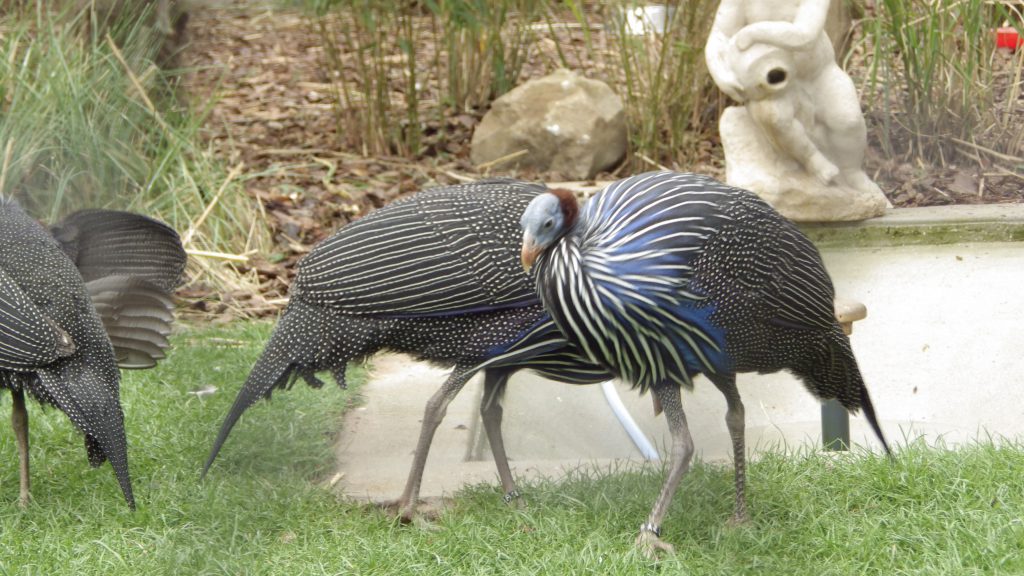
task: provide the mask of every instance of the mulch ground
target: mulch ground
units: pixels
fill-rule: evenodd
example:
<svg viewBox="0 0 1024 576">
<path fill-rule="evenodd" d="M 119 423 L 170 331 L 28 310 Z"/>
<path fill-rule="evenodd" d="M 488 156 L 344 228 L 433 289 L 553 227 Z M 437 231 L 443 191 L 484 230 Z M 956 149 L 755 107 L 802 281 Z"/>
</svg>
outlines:
<svg viewBox="0 0 1024 576">
<path fill-rule="evenodd" d="M 429 154 L 417 159 L 362 155 L 343 150 L 345 127 L 335 114 L 322 41 L 311 20 L 298 11 L 288 11 L 251 2 L 223 0 L 192 8 L 188 24 L 188 41 L 180 60 L 190 70 L 182 84 L 193 106 L 200 109 L 213 102 L 202 136 L 227 165 L 244 164 L 246 193 L 263 202 L 276 247 L 272 262 L 258 256 L 249 266 L 259 272 L 265 302 L 284 296 L 294 263 L 317 242 L 351 220 L 394 199 L 427 186 L 452 184 L 481 176 L 468 160 L 470 138 L 481 113 L 466 113 L 429 125 L 425 136 L 442 135 Z M 935 168 L 884 159 L 873 145 L 865 166 L 897 207 L 967 203 L 1024 202 L 1024 179 L 971 166 Z M 721 157 L 710 157 L 695 169 L 720 177 Z M 557 175 L 522 173 L 512 175 L 531 179 L 558 180 Z M 1018 103 L 1024 117 L 1024 95 Z M 717 147 L 708 154 L 721 155 Z M 269 313 L 274 307 L 259 307 Z M 540 65 L 532 70 L 543 74 Z M 869 125 L 878 120 L 869 116 Z"/>
</svg>

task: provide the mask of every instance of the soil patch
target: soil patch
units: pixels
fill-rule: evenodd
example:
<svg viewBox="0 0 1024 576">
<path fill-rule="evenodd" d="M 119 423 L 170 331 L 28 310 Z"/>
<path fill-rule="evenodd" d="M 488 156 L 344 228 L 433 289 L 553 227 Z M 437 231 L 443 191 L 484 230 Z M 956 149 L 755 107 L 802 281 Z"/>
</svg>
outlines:
<svg viewBox="0 0 1024 576">
<path fill-rule="evenodd" d="M 317 242 L 351 220 L 400 196 L 431 186 L 452 184 L 482 177 L 468 161 L 470 137 L 481 113 L 468 113 L 428 123 L 424 135 L 430 155 L 415 159 L 379 156 L 369 157 L 341 150 L 345 128 L 332 107 L 332 89 L 321 39 L 310 19 L 298 10 L 285 10 L 262 3 L 221 1 L 192 8 L 188 24 L 188 42 L 181 60 L 191 71 L 182 83 L 195 108 L 210 103 L 209 118 L 201 134 L 229 166 L 243 161 L 247 176 L 245 191 L 264 204 L 275 242 L 275 253 L 258 257 L 250 266 L 257 271 L 268 297 L 285 296 L 294 263 Z M 1024 180 L 1001 171 L 986 172 L 976 167 L 947 167 L 917 166 L 884 158 L 876 140 L 869 150 L 866 167 L 896 207 L 971 203 L 1024 202 Z M 708 158 L 690 169 L 722 177 L 721 149 L 717 146 L 708 146 Z M 512 176 L 549 181 L 560 180 L 557 174 L 516 173 Z M 543 62 L 528 63 L 524 76 L 546 73 Z M 875 115 L 868 114 L 869 128 L 882 120 Z M 552 39 L 541 40 L 540 55 Z M 1024 100 L 1009 104 L 1024 107 Z"/>
</svg>

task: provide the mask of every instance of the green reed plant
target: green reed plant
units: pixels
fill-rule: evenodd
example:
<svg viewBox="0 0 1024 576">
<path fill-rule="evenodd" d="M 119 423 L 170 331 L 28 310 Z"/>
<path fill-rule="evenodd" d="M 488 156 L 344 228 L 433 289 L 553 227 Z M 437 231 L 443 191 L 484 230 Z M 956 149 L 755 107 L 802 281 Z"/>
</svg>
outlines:
<svg viewBox="0 0 1024 576">
<path fill-rule="evenodd" d="M 518 81 L 531 44 L 536 40 L 534 24 L 544 12 L 546 2 L 539 0 L 424 0 L 435 21 L 435 43 L 440 48 L 438 54 L 444 62 L 438 76 L 443 85 L 442 92 L 445 104 L 456 112 L 480 108 L 495 98 L 514 88 Z"/>
<path fill-rule="evenodd" d="M 74 208 L 107 203 L 146 178 L 147 167 L 144 156 L 135 150 L 151 145 L 139 123 L 150 120 L 140 107 L 132 96 L 135 89 L 106 44 L 96 44 L 93 50 L 84 50 L 79 37 L 50 20 L 40 29 L 8 21 L 0 46 L 0 91 L 3 113 L 0 123 L 0 137 L 10 155 L 4 175 L 4 193 L 16 191 L 31 210 L 54 215 Z M 125 47 L 130 54 L 145 54 L 148 50 L 139 37 L 131 37 Z"/>
<path fill-rule="evenodd" d="M 334 84 L 338 133 L 344 135 L 346 146 L 368 155 L 390 154 L 417 155 L 420 151 L 419 108 L 419 93 L 416 44 L 418 35 L 413 12 L 402 1 L 356 0 L 310 0 L 307 5 L 315 10 L 315 24 L 324 42 L 327 63 Z"/>
<path fill-rule="evenodd" d="M 686 168 L 702 157 L 702 143 L 709 142 L 717 131 L 717 120 L 723 103 L 704 63 L 703 49 L 717 6 L 717 0 L 694 0 L 687 2 L 679 1 L 666 3 L 670 15 L 662 32 L 635 33 L 629 29 L 624 12 L 638 6 L 632 2 L 615 2 L 605 5 L 607 25 L 613 26 L 614 34 L 610 35 L 613 57 L 606 80 L 623 98 L 628 120 L 630 144 L 628 171 L 650 169 L 653 163 Z M 583 14 L 578 8 L 574 13 Z"/>
<path fill-rule="evenodd" d="M 164 38 L 145 22 L 146 13 L 109 25 L 101 35 L 99 27 L 85 24 L 90 18 L 89 6 L 64 5 L 37 0 L 0 16 L 0 194 L 16 197 L 33 215 L 51 221 L 76 209 L 103 207 L 137 210 L 164 220 L 189 239 L 188 248 L 207 252 L 238 253 L 264 245 L 263 228 L 254 227 L 258 206 L 241 191 L 241 172 L 228 179 L 228 172 L 200 143 L 198 135 L 206 110 L 189 110 L 174 100 L 173 78 L 153 64 Z M 205 263 L 202 273 L 219 271 L 219 262 Z"/>
<path fill-rule="evenodd" d="M 314 25 L 324 41 L 326 66 L 335 89 L 336 116 L 344 147 L 369 155 L 390 154 L 413 156 L 421 154 L 421 118 L 430 115 L 442 120 L 445 114 L 477 109 L 516 86 L 534 36 L 532 23 L 542 12 L 543 0 L 425 0 L 421 4 L 392 0 L 307 0 L 304 5 L 314 13 Z"/>
<path fill-rule="evenodd" d="M 985 156 L 996 161 L 1011 159 L 1021 142 L 1021 128 L 1010 120 L 1014 108 L 999 103 L 1015 101 L 1020 92 L 1020 70 L 1024 56 L 1018 52 L 1016 64 L 1000 69 L 992 30 L 1005 20 L 1020 22 L 1020 13 L 1012 14 L 1007 5 L 980 0 L 882 0 L 877 6 L 874 15 L 865 22 L 866 40 L 869 47 L 868 93 L 875 97 L 866 105 L 878 111 L 881 118 L 881 142 L 887 154 L 939 164 L 951 163 L 963 157 L 978 158 Z M 1008 70 L 1011 77 L 1001 82 L 996 79 Z"/>
</svg>

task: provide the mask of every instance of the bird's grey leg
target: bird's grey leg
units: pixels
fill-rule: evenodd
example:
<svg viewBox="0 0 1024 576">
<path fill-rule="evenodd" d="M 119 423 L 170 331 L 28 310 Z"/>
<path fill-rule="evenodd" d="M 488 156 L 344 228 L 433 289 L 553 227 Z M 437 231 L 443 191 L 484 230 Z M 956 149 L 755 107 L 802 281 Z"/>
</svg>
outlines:
<svg viewBox="0 0 1024 576">
<path fill-rule="evenodd" d="M 671 451 L 668 473 L 660 494 L 653 507 L 646 523 L 641 526 L 639 535 L 636 542 L 647 556 L 654 556 L 657 549 L 672 553 L 673 549 L 671 545 L 660 540 L 660 526 L 681 480 L 689 468 L 694 449 L 692 440 L 682 406 L 679 387 L 671 383 L 661 383 L 653 388 L 652 392 L 656 395 L 665 413 L 673 441 Z"/>
<path fill-rule="evenodd" d="M 169 0 L 158 0 L 155 12 L 156 18 L 156 27 L 159 32 L 166 35 L 171 35 L 174 31 L 171 22 Z"/>
<path fill-rule="evenodd" d="M 16 439 L 19 458 L 19 474 L 20 484 L 19 505 L 23 508 L 28 505 L 30 498 L 29 453 L 28 418 L 23 389 L 11 390 L 12 398 L 12 410 L 11 421 Z"/>
<path fill-rule="evenodd" d="M 727 402 L 726 424 L 732 441 L 734 455 L 735 485 L 735 499 L 734 512 L 730 522 L 740 524 L 749 520 L 746 503 L 745 486 L 745 411 L 736 385 L 734 373 L 726 375 L 715 375 L 709 377 L 716 386 L 723 394 Z"/>
<path fill-rule="evenodd" d="M 503 410 L 501 403 L 502 392 L 511 373 L 503 370 L 486 370 L 484 374 L 484 392 L 481 399 L 480 410 L 482 421 L 505 495 L 505 502 L 510 503 L 519 497 L 510 469 L 503 441 L 501 429 Z"/>
<path fill-rule="evenodd" d="M 466 367 L 457 365 L 453 370 L 447 381 L 441 387 L 427 402 L 421 426 L 421 430 L 409 476 L 404 491 L 396 505 L 402 520 L 408 522 L 412 520 L 414 516 L 426 461 L 435 431 L 443 419 L 449 404 L 475 372 L 467 372 Z"/>
</svg>

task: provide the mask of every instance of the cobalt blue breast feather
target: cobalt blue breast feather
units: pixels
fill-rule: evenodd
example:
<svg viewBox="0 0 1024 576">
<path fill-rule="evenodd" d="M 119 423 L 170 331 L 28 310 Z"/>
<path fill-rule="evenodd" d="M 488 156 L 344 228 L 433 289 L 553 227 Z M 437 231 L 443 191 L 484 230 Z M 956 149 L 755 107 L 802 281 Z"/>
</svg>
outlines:
<svg viewBox="0 0 1024 576">
<path fill-rule="evenodd" d="M 619 181 L 595 196 L 585 205 L 572 237 L 549 254 L 568 265 L 548 268 L 579 274 L 581 282 L 550 282 L 542 295 L 548 301 L 566 304 L 554 307 L 554 319 L 561 329 L 576 335 L 587 353 L 643 389 L 665 379 L 689 386 L 693 373 L 727 371 L 732 367 L 725 350 L 725 331 L 709 320 L 715 308 L 692 283 L 694 261 L 700 256 L 708 238 L 729 217 L 717 209 L 716 196 L 722 194 L 694 175 L 682 178 L 670 173 L 648 173 Z M 621 328 L 612 330 L 595 329 L 594 317 L 600 317 L 602 326 Z"/>
</svg>

